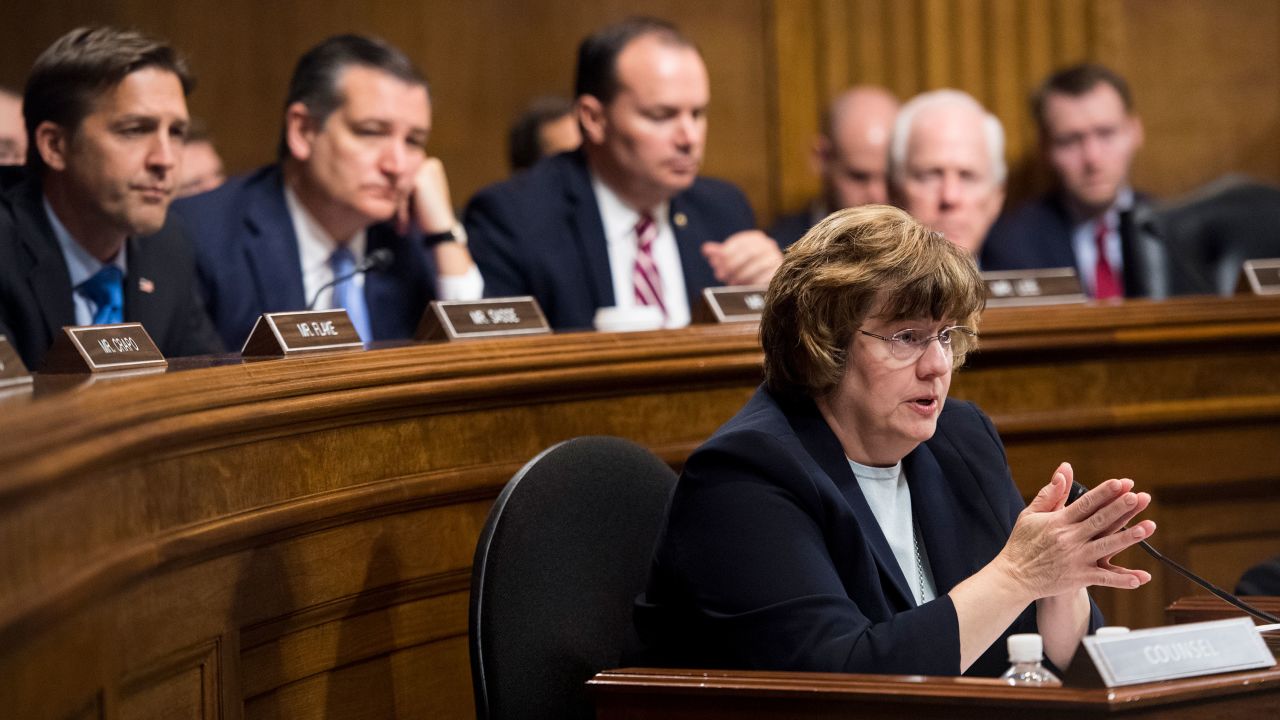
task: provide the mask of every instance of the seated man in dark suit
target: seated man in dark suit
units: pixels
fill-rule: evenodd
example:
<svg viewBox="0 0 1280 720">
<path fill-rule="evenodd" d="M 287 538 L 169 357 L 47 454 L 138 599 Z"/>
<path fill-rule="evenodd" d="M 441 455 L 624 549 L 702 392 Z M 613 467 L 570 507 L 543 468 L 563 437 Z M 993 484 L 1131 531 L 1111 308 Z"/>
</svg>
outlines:
<svg viewBox="0 0 1280 720">
<path fill-rule="evenodd" d="M 229 348 L 241 348 L 261 313 L 345 307 L 364 341 L 411 338 L 429 301 L 436 299 L 476 299 L 482 294 L 482 280 L 466 248 L 466 236 L 453 216 L 443 165 L 424 152 L 432 120 L 427 81 L 401 51 L 379 40 L 348 35 L 329 38 L 300 58 L 290 83 L 278 153 L 279 162 L 228 182 L 216 190 L 174 204 L 196 243 L 205 301 L 222 338 Z M 376 251 L 389 251 L 393 258 L 389 266 L 364 273 L 357 270 Z"/>
<path fill-rule="evenodd" d="M 1039 126 L 1041 151 L 1056 178 L 1056 190 L 1005 215 L 992 229 L 982 255 L 983 269 L 1000 270 L 1067 266 L 1076 268 L 1087 293 L 1096 298 L 1125 296 L 1121 217 L 1142 198 L 1131 187 L 1129 175 L 1133 159 L 1143 142 L 1143 125 L 1133 109 L 1129 87 L 1123 78 L 1106 68 L 1095 64 L 1081 64 L 1053 73 L 1038 89 L 1032 98 L 1032 110 Z"/>
<path fill-rule="evenodd" d="M 768 232 L 784 249 L 796 241 L 815 224 L 836 210 L 870 204 L 884 204 L 888 202 L 887 175 L 889 137 L 899 105 L 897 98 L 883 87 L 866 85 L 848 89 L 831 102 L 824 116 L 822 133 L 815 139 L 812 151 L 813 165 L 822 179 L 822 196 L 813 200 L 808 210 L 779 217 Z"/>
<path fill-rule="evenodd" d="M 23 106 L 28 136 L 27 178 L 5 192 L 0 210 L 0 318 L 28 369 L 38 369 L 62 326 L 139 321 L 166 356 L 214 353 L 223 349 L 196 293 L 193 256 L 189 244 L 166 214 L 177 183 L 188 114 L 185 99 L 191 84 L 184 61 L 168 46 L 137 33 L 107 28 L 78 28 L 59 39 L 36 60 L 26 86 Z"/>
<path fill-rule="evenodd" d="M 591 328 L 595 311 L 602 307 L 658 307 L 668 327 L 684 326 L 703 288 L 720 284 L 759 284 L 767 281 L 782 259 L 775 241 L 754 228 L 754 216 L 742 192 L 727 183 L 698 177 L 705 141 L 709 88 L 706 68 L 696 47 L 672 25 L 655 19 L 635 18 L 605 28 L 584 40 L 579 49 L 576 84 L 576 115 L 584 133 L 582 149 L 548 158 L 511 180 L 481 191 L 469 204 L 464 218 L 489 296 L 534 295 L 554 328 Z"/>
</svg>

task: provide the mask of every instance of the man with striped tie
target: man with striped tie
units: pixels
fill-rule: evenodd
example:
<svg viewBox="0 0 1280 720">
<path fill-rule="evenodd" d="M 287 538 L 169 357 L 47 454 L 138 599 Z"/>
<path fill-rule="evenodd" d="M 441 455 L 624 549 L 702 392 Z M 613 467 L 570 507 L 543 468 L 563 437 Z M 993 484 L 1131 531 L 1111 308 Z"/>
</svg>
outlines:
<svg viewBox="0 0 1280 720">
<path fill-rule="evenodd" d="M 651 18 L 634 18 L 600 29 L 579 46 L 575 110 L 584 137 L 581 149 L 547 158 L 519 176 L 479 192 L 469 205 L 464 219 L 489 296 L 534 295 L 554 328 L 590 328 L 597 308 L 655 306 L 669 328 L 687 325 L 701 291 L 711 285 L 765 284 L 782 261 L 777 242 L 758 230 L 746 198 L 733 185 L 699 176 L 705 142 L 709 84 L 706 68 L 696 47 L 671 24 Z"/>
<path fill-rule="evenodd" d="M 135 32 L 101 27 L 75 29 L 55 42 L 35 62 L 25 88 L 23 108 L 28 137 L 27 175 L 0 198 L 0 323 L 28 368 L 38 369 L 61 326 L 140 321 L 165 356 L 216 353 L 223 349 L 196 293 L 193 254 L 188 242 L 167 216 L 177 183 L 188 119 L 185 97 L 192 84 L 184 62 L 171 47 Z"/>
</svg>

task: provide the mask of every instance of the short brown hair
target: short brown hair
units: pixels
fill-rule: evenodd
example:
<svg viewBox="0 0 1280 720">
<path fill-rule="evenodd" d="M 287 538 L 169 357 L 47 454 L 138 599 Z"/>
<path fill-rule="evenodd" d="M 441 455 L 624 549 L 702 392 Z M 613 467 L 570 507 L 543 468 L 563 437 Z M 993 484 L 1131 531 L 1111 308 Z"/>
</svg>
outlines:
<svg viewBox="0 0 1280 720">
<path fill-rule="evenodd" d="M 902 210 L 881 204 L 839 210 L 820 222 L 790 248 L 768 287 L 760 329 L 766 384 L 776 394 L 821 397 L 833 390 L 843 376 L 851 336 L 873 310 L 887 311 L 886 320 L 926 317 L 950 319 L 974 329 L 985 302 L 985 289 L 973 259 L 939 233 L 930 230 Z M 956 368 L 963 363 L 965 349 L 958 348 L 953 361 Z"/>
<path fill-rule="evenodd" d="M 103 93 L 120 83 L 126 76 L 148 67 L 157 67 L 177 76 L 186 95 L 194 88 L 194 81 L 183 58 L 170 46 L 136 31 L 105 27 L 80 27 L 60 37 L 36 59 L 28 78 L 23 99 L 23 113 L 28 135 L 28 166 L 37 171 L 44 168 L 35 139 L 37 127 L 46 120 L 55 123 L 74 135 L 83 119 L 91 112 L 93 102 Z"/>
<path fill-rule="evenodd" d="M 1121 99 L 1126 112 L 1131 112 L 1133 108 L 1133 100 L 1128 84 L 1124 78 L 1117 73 L 1102 65 L 1094 63 L 1082 63 L 1058 70 L 1045 79 L 1041 85 L 1034 91 L 1030 99 L 1031 111 L 1041 130 L 1045 130 L 1045 108 L 1050 95 L 1066 95 L 1072 97 L 1079 97 L 1089 93 L 1100 85 L 1108 85 L 1116 91 Z"/>
</svg>

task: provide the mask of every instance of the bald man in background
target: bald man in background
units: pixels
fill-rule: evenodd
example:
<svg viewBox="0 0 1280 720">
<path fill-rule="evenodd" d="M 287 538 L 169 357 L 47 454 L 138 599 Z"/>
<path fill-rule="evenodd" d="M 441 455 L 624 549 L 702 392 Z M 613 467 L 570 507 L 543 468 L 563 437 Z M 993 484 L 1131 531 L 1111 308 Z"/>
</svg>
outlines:
<svg viewBox="0 0 1280 720">
<path fill-rule="evenodd" d="M 22 100 L 20 94 L 0 85 L 0 165 L 24 165 L 27 149 L 26 132 L 22 112 Z"/>
<path fill-rule="evenodd" d="M 781 216 L 769 230 L 769 234 L 784 248 L 800 238 L 812 226 L 835 210 L 869 204 L 885 204 L 888 198 L 887 173 L 889 136 L 899 107 L 897 97 L 880 86 L 862 85 L 848 89 L 832 101 L 824 116 L 822 133 L 815 138 L 812 150 L 812 166 L 822 180 L 823 194 L 812 201 L 807 211 Z"/>
<path fill-rule="evenodd" d="M 977 258 L 985 239 L 1003 204 L 1005 193 L 1006 166 L 1004 158 L 1004 133 L 1000 121 L 971 96 L 959 90 L 943 89 L 920 94 L 905 104 L 897 116 L 890 142 L 890 192 L 893 203 Z"/>
</svg>

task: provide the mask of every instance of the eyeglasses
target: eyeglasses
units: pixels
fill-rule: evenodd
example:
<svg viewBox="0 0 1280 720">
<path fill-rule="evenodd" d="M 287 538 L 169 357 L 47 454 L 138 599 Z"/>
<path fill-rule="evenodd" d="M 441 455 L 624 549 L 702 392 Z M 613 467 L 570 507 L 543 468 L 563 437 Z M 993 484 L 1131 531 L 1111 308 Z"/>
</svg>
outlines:
<svg viewBox="0 0 1280 720">
<path fill-rule="evenodd" d="M 941 330 L 935 335 L 929 335 L 927 330 L 906 328 L 887 337 L 859 329 L 860 333 L 889 343 L 891 355 L 896 361 L 913 362 L 921 357 L 930 342 L 936 339 L 945 354 L 950 357 L 957 352 L 964 354 L 973 346 L 978 336 L 973 329 L 963 326 L 949 326 Z"/>
</svg>

